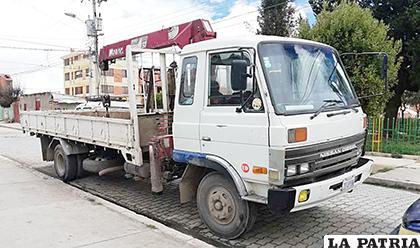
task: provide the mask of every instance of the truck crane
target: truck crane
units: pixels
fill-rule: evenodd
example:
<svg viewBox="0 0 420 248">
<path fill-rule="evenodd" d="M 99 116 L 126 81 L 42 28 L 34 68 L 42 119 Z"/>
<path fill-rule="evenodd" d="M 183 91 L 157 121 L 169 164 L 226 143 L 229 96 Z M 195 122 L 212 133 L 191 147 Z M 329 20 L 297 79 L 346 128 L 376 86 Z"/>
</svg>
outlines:
<svg viewBox="0 0 420 248">
<path fill-rule="evenodd" d="M 307 209 L 340 194 L 350 192 L 369 177 L 372 161 L 363 157 L 367 120 L 338 53 L 333 47 L 317 42 L 292 38 L 268 36 L 255 36 L 218 39 L 207 20 L 196 20 L 105 46 L 100 53 L 101 66 L 105 71 L 112 60 L 124 58 L 127 65 L 130 111 L 113 111 L 25 112 L 20 116 L 23 130 L 40 138 L 44 161 L 54 161 L 55 172 L 64 181 L 70 181 L 89 172 L 102 175 L 122 168 L 127 173 L 151 179 L 152 192 L 158 193 L 163 190 L 162 180 L 180 178 L 180 203 L 195 201 L 202 221 L 214 233 L 223 238 L 235 239 L 251 229 L 257 214 L 256 204 L 266 204 L 272 211 L 286 213 Z M 132 55 L 146 52 L 159 54 L 160 58 L 164 108 L 147 113 L 136 107 L 137 71 Z M 172 125 L 168 115 L 166 87 L 166 55 L 175 53 L 164 48 L 175 46 L 181 47 L 179 74 L 176 81 L 176 97 Z M 383 63 L 385 73 L 387 63 Z"/>
<path fill-rule="evenodd" d="M 100 68 L 103 70 L 108 70 L 109 62 L 126 56 L 126 45 L 138 45 L 143 49 L 160 49 L 175 46 L 181 48 L 189 44 L 216 38 L 216 32 L 214 32 L 208 20 L 200 19 L 188 22 L 150 33 L 104 46 L 100 51 L 99 58 Z"/>
</svg>

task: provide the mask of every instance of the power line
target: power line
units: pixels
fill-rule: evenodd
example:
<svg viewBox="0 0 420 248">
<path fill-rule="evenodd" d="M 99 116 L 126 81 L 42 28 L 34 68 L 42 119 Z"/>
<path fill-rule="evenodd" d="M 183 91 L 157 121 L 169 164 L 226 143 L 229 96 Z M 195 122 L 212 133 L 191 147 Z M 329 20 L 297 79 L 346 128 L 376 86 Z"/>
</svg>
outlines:
<svg viewBox="0 0 420 248">
<path fill-rule="evenodd" d="M 174 14 L 178 14 L 192 9 L 204 10 L 207 6 L 198 5 L 198 6 L 191 7 L 186 9 L 180 9 L 184 11 L 177 12 L 177 11 L 173 12 L 173 14 L 170 13 L 166 15 L 162 15 L 162 17 L 155 18 L 153 21 L 149 21 L 143 22 L 143 25 L 137 26 L 136 27 L 137 24 L 131 25 L 130 24 L 131 28 L 120 30 L 124 32 L 120 32 L 116 33 L 117 35 L 127 31 L 134 30 L 134 28 L 139 28 L 143 27 L 147 24 L 153 25 L 153 24 L 157 25 L 160 23 L 156 22 L 156 19 L 166 18 Z M 214 24 L 223 23 L 223 22 L 243 16 L 258 12 L 260 10 L 256 10 L 247 12 L 230 17 L 217 21 L 211 23 Z M 266 7 L 263 9 L 269 9 L 277 7 L 283 4 L 284 3 L 278 3 Z M 310 6 L 302 6 L 300 7 L 294 8 L 295 10 L 296 11 L 308 8 L 310 8 Z M 173 17 L 171 18 L 174 19 L 180 17 L 184 17 L 185 19 L 185 14 L 181 14 Z M 228 25 L 230 26 L 228 27 L 232 26 L 234 25 Z"/>
<path fill-rule="evenodd" d="M 14 61 L 4 60 L 0 60 L 0 63 L 16 64 L 26 65 L 37 66 L 45 66 L 42 64 L 38 64 L 23 62 Z"/>
<path fill-rule="evenodd" d="M 175 15 L 174 17 L 170 17 L 173 19 L 179 17 L 185 17 L 185 14 L 180 14 L 186 12 L 192 12 L 190 11 L 194 9 L 197 10 L 203 10 L 208 7 L 201 4 L 198 4 L 188 8 L 183 8 L 173 11 L 162 14 L 161 13 L 161 17 L 159 17 L 153 18 L 153 21 L 151 21 L 141 22 L 142 25 L 138 25 L 141 23 L 138 23 L 131 25 L 127 28 L 126 28 L 121 31 L 129 31 L 133 30 L 137 28 L 145 27 L 148 24 L 160 24 L 155 20 L 159 20 L 162 19 L 162 21 L 168 20 L 168 17 Z M 124 32 L 119 32 L 115 34 L 121 34 Z"/>
<path fill-rule="evenodd" d="M 42 71 L 47 69 L 56 67 L 62 64 L 60 63 L 62 62 L 58 62 L 58 63 L 48 65 L 41 68 L 34 69 L 18 72 L 10 74 L 14 76 L 16 75 L 19 75 L 32 73 Z"/>
<path fill-rule="evenodd" d="M 228 18 L 222 19 L 223 20 L 213 22 L 213 24 L 217 24 L 225 21 L 233 19 L 246 15 L 258 12 L 260 10 L 253 10 L 255 11 L 244 12 L 246 13 L 236 15 Z M 265 9 L 269 9 L 274 8 L 283 4 L 285 3 L 278 3 L 280 4 L 276 4 L 263 8 Z M 310 8 L 310 6 L 302 6 L 294 9 L 296 10 L 294 11 L 301 10 L 306 8 Z"/>
<path fill-rule="evenodd" d="M 40 45 L 46 46 L 57 47 L 66 48 L 70 48 L 72 47 L 59 45 L 45 43 L 39 42 L 30 41 L 26 40 L 14 39 L 8 38 L 4 38 L 0 37 L 0 40 L 4 40 L 20 42 L 24 43 Z"/>
<path fill-rule="evenodd" d="M 68 52 L 72 49 L 71 48 L 67 49 L 63 49 L 47 48 L 42 48 L 28 47 L 24 47 L 10 46 L 0 45 L 0 48 L 6 49 L 10 49 L 27 50 L 38 51 L 55 52 Z M 85 51 L 83 50 L 74 50 L 77 51 Z"/>
</svg>

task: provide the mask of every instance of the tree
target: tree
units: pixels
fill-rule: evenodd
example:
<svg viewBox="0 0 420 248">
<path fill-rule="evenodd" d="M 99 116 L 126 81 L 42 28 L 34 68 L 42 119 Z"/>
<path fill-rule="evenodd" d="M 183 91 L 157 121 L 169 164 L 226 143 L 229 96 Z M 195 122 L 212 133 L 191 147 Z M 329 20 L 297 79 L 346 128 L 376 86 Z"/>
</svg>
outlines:
<svg viewBox="0 0 420 248">
<path fill-rule="evenodd" d="M 12 104 L 13 102 L 17 101 L 22 92 L 22 91 L 19 87 L 13 88 L 14 87 L 10 85 L 6 85 L 4 86 L 0 86 L 0 106 L 4 107 L 5 108 L 9 108 Z"/>
<path fill-rule="evenodd" d="M 393 89 L 395 93 L 393 97 L 388 102 L 386 108 L 386 117 L 397 117 L 398 108 L 401 104 L 402 96 L 406 90 L 415 92 L 420 90 L 420 58 L 418 54 L 420 54 L 420 5 L 418 0 L 389 0 L 385 1 L 373 0 L 359 0 L 359 4 L 363 7 L 371 9 L 375 17 L 380 20 L 389 25 L 390 28 L 388 32 L 389 36 L 402 41 L 402 48 L 399 55 L 403 58 L 401 64 L 398 74 L 398 84 L 395 85 Z"/>
<path fill-rule="evenodd" d="M 420 90 L 420 57 L 417 55 L 420 54 L 420 5 L 418 0 L 353 0 L 362 7 L 372 10 L 373 16 L 377 19 L 382 21 L 389 26 L 388 36 L 393 38 L 402 42 L 402 47 L 398 57 L 402 57 L 401 65 L 398 74 L 398 82 L 392 89 L 394 94 L 389 100 L 386 105 L 386 117 L 396 117 L 398 109 L 402 102 L 401 98 L 406 90 L 415 92 Z M 320 13 L 324 7 L 330 12 L 340 0 L 311 0 L 309 1 L 315 13 Z"/>
<path fill-rule="evenodd" d="M 259 10 L 259 14 L 258 21 L 260 28 L 257 32 L 257 34 L 270 35 L 283 36 L 287 37 L 291 35 L 295 26 L 294 14 L 295 10 L 290 4 L 291 0 L 262 0 L 261 6 Z"/>
<path fill-rule="evenodd" d="M 393 61 L 398 61 L 397 55 L 400 50 L 400 42 L 392 39 L 387 39 L 388 26 L 374 18 L 370 10 L 363 9 L 359 6 L 355 4 L 341 3 L 332 12 L 326 11 L 322 11 L 317 17 L 317 22 L 312 28 L 308 28 L 304 22 L 299 29 L 299 37 L 314 40 L 331 45 L 341 53 L 352 52 L 380 51 L 385 52 L 389 55 L 388 65 L 389 71 L 389 78 L 388 82 L 390 86 L 394 85 L 397 81 L 397 73 L 399 66 L 399 62 L 393 64 Z M 384 83 L 380 77 L 381 61 L 378 57 L 368 56 L 354 58 L 352 57 L 343 57 L 343 62 L 349 75 L 353 82 L 356 91 L 359 96 L 363 96 L 374 95 L 384 91 Z M 383 113 L 385 102 L 393 95 L 389 92 L 385 92 L 383 96 L 361 99 L 361 103 L 364 111 L 371 115 L 375 115 Z"/>
<path fill-rule="evenodd" d="M 308 1 L 312 8 L 312 9 L 316 15 L 320 13 L 321 13 L 322 10 L 332 11 L 333 9 L 341 3 L 341 0 L 310 0 Z"/>
</svg>

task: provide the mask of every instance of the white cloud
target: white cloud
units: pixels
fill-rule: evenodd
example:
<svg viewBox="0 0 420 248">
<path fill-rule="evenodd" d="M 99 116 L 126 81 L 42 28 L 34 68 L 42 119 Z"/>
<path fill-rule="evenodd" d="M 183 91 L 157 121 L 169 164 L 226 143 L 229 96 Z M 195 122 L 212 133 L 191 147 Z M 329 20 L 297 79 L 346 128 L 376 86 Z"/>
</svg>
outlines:
<svg viewBox="0 0 420 248">
<path fill-rule="evenodd" d="M 260 4 L 260 2 L 249 3 L 243 0 L 237 0 L 234 4 L 229 11 L 228 15 L 216 21 L 213 27 L 218 33 L 218 37 L 225 37 L 242 35 L 247 34 L 255 34 L 259 26 L 258 25 L 257 18 L 259 14 L 258 11 L 258 7 Z"/>
<path fill-rule="evenodd" d="M 87 40 L 85 27 L 82 22 L 64 15 L 64 11 L 76 14 L 81 20 L 85 20 L 91 13 L 91 2 L 86 0 L 82 3 L 78 0 L 62 0 L 58 1 L 50 0 L 3 0 L 0 21 L 3 25 L 0 35 L 0 46 L 29 47 L 47 47 L 38 44 L 19 42 L 15 40 L 31 41 L 41 43 L 55 44 L 60 46 L 86 49 Z M 113 0 L 102 3 L 100 9 L 102 16 L 105 35 L 101 39 L 100 44 L 102 45 L 129 38 L 170 26 L 199 18 L 210 19 L 218 13 L 213 13 L 212 8 L 213 4 L 224 2 L 226 0 L 210 0 L 211 6 L 206 6 L 194 0 L 179 0 L 175 1 L 159 0 Z M 61 57 L 68 52 L 52 52 L 4 49 L 0 48 L 0 73 L 14 74 L 20 72 L 45 69 L 38 72 L 13 75 L 14 81 L 18 83 L 29 92 L 43 91 L 47 90 L 58 91 L 63 91 L 63 70 Z M 252 3 L 244 0 L 237 0 L 229 10 L 229 14 L 213 25 L 219 37 L 238 35 L 255 32 L 258 26 L 257 20 L 259 0 Z M 50 64 L 54 67 L 45 67 Z M 63 47 L 53 47 L 59 49 Z"/>
<path fill-rule="evenodd" d="M 296 20 L 300 19 L 298 18 L 300 17 L 304 19 L 308 19 L 308 16 L 312 11 L 311 7 L 309 3 L 301 4 L 296 4 L 296 2 L 290 2 L 291 6 L 295 9 L 294 19 Z"/>
</svg>

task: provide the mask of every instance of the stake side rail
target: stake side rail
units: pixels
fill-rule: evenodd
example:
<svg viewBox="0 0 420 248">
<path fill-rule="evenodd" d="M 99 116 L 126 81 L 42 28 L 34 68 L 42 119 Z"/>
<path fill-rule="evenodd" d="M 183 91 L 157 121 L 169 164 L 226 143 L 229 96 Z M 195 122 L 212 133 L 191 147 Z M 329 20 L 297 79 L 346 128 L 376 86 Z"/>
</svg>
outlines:
<svg viewBox="0 0 420 248">
<path fill-rule="evenodd" d="M 115 149 L 121 151 L 124 157 L 128 153 L 135 157 L 134 143 L 132 131 L 133 129 L 131 120 L 77 115 L 73 114 L 68 114 L 61 112 L 55 112 L 34 111 L 30 112 L 21 112 L 21 123 L 23 131 L 33 134 L 40 135 L 46 135 L 81 143 Z M 137 164 L 138 161 L 133 161 Z"/>
</svg>

